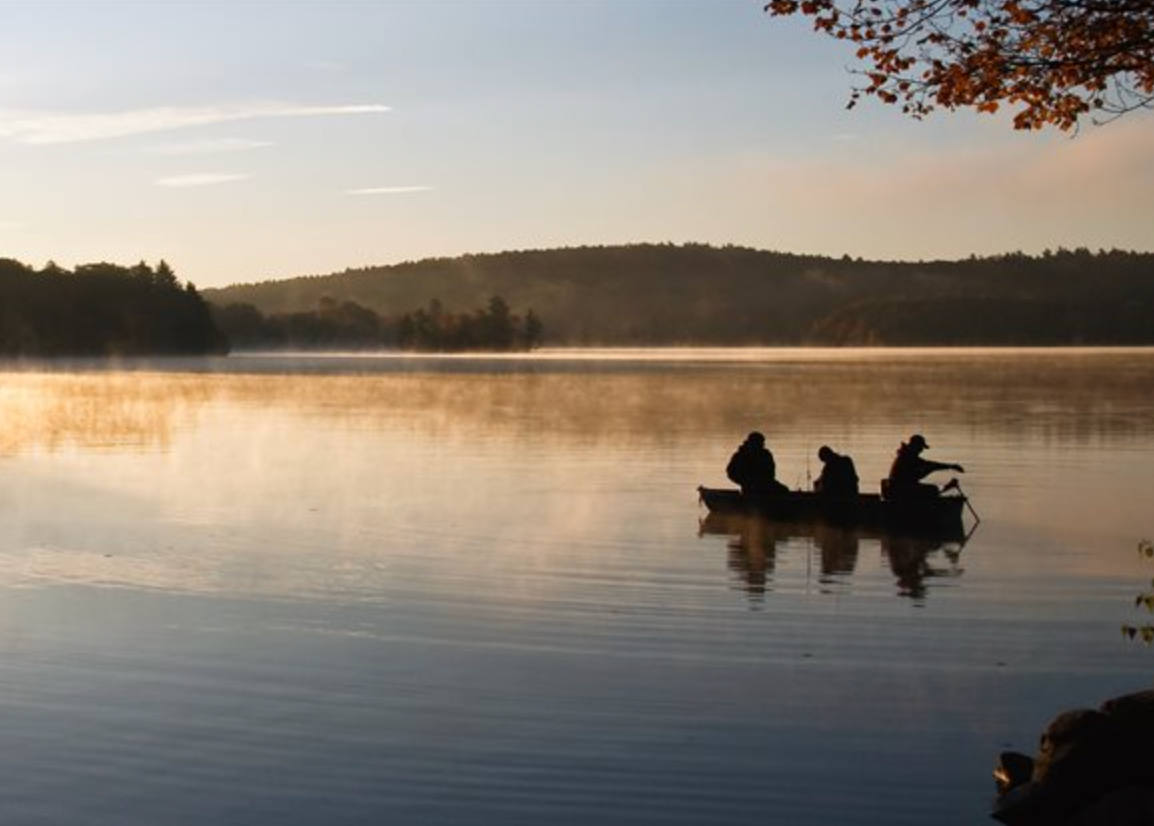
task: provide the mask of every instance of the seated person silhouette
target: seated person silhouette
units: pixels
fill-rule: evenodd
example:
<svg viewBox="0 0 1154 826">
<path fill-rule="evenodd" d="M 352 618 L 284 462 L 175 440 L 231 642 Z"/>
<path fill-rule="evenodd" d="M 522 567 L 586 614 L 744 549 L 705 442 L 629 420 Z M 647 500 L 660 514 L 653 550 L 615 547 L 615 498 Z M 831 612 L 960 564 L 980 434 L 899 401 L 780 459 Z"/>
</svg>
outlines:
<svg viewBox="0 0 1154 826">
<path fill-rule="evenodd" d="M 942 492 L 936 485 L 922 482 L 923 478 L 936 471 L 949 470 L 964 474 L 964 469 L 960 464 L 943 463 L 925 459 L 920 454 L 930 447 L 923 436 L 916 434 L 900 445 L 890 470 L 889 476 L 883 482 L 883 495 L 888 499 L 932 498 L 938 496 Z"/>
<path fill-rule="evenodd" d="M 852 458 L 846 455 L 839 454 L 827 446 L 822 446 L 817 453 L 823 464 L 821 472 L 814 483 L 814 490 L 828 497 L 856 497 L 859 492 L 859 478 Z"/>
<path fill-rule="evenodd" d="M 749 434 L 730 459 L 726 469 L 726 474 L 729 479 L 740 486 L 743 494 L 748 497 L 761 497 L 789 491 L 786 486 L 776 480 L 776 466 L 772 453 L 765 447 L 765 438 L 762 433 L 755 431 Z"/>
</svg>

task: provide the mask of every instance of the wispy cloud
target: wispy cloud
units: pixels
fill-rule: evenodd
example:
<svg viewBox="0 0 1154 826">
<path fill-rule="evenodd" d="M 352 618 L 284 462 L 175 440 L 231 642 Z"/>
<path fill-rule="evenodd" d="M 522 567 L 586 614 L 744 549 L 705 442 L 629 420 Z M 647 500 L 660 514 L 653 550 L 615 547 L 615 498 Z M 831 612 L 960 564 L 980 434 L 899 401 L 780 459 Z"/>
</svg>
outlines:
<svg viewBox="0 0 1154 826">
<path fill-rule="evenodd" d="M 250 175 L 235 173 L 195 173 L 162 178 L 155 181 L 156 185 L 177 188 L 207 186 L 232 182 L 247 179 Z"/>
<path fill-rule="evenodd" d="M 313 106 L 285 103 L 257 103 L 231 106 L 183 107 L 160 107 L 105 113 L 64 113 L 17 111 L 0 111 L 0 137 L 28 144 L 58 144 L 117 138 L 261 118 L 308 117 L 381 113 L 389 111 L 391 107 L 375 104 Z"/>
<path fill-rule="evenodd" d="M 396 186 L 376 187 L 346 190 L 346 195 L 361 196 L 405 194 L 432 191 L 434 187 L 428 186 Z"/>
<path fill-rule="evenodd" d="M 270 147 L 275 144 L 267 141 L 233 138 L 231 139 L 208 140 L 161 145 L 153 147 L 150 151 L 156 154 L 172 156 L 223 154 L 226 153 L 241 152 Z"/>
</svg>

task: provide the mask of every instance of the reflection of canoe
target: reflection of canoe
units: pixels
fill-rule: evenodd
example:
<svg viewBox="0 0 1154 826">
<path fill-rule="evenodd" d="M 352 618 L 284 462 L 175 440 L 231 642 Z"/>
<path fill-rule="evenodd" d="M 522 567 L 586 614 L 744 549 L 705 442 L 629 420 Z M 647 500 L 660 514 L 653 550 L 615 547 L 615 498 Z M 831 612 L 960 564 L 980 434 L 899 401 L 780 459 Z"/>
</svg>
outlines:
<svg viewBox="0 0 1154 826">
<path fill-rule="evenodd" d="M 818 580 L 825 587 L 838 580 L 845 581 L 855 573 L 863 539 L 876 543 L 895 578 L 899 595 L 921 601 L 926 598 L 932 581 L 961 576 L 962 570 L 958 565 L 960 553 L 968 538 L 963 532 L 960 517 L 954 525 L 927 526 L 843 525 L 815 519 L 795 521 L 768 518 L 749 511 L 710 511 L 699 523 L 699 534 L 728 537 L 729 567 L 740 576 L 743 589 L 752 595 L 761 595 L 772 589 L 782 555 L 788 560 L 790 542 L 806 539 L 806 577 L 809 582 L 811 558 L 808 552 L 815 549 Z M 931 555 L 943 552 L 948 566 L 931 563 Z"/>
<path fill-rule="evenodd" d="M 757 515 L 773 521 L 796 523 L 821 523 L 895 531 L 926 531 L 963 534 L 962 511 L 967 501 L 964 495 L 947 495 L 931 498 L 895 501 L 884 499 L 879 494 L 861 494 L 856 497 L 836 498 L 805 491 L 789 491 L 748 500 L 739 490 L 698 487 L 700 499 L 712 513 Z"/>
<path fill-rule="evenodd" d="M 761 516 L 755 512 L 717 510 L 708 512 L 698 523 L 698 535 L 736 536 L 751 534 L 776 542 L 800 539 L 814 540 L 820 545 L 827 541 L 890 540 L 914 539 L 931 541 L 936 548 L 949 543 L 963 544 L 966 537 L 963 524 L 927 527 L 890 527 L 883 524 L 852 524 L 817 518 L 790 520 Z"/>
</svg>

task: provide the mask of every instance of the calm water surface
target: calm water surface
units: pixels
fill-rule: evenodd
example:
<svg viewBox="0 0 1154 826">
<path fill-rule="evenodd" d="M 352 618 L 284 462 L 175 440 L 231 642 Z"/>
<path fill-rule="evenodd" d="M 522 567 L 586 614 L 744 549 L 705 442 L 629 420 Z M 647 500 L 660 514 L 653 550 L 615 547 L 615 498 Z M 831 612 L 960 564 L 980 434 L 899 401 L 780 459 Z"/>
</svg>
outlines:
<svg viewBox="0 0 1154 826">
<path fill-rule="evenodd" d="M 10 365 L 0 372 L 0 818 L 4 824 L 649 824 L 984 824 L 998 750 L 1033 750 L 1039 729 L 1057 712 L 1151 685 L 1154 652 L 1121 638 L 1120 624 L 1143 621 L 1132 602 L 1154 572 L 1136 554 L 1137 540 L 1154 534 L 1154 351 L 928 352 L 684 351 L 539 354 L 528 358 L 253 357 L 101 367 L 92 364 Z M 874 490 L 901 438 L 924 432 L 936 458 L 965 464 L 963 483 L 982 519 L 966 544 L 823 532 L 804 536 L 754 523 L 706 523 L 694 488 L 721 483 L 728 454 L 751 428 L 766 431 L 784 481 L 804 487 L 823 442 L 854 455 L 866 487 Z"/>
</svg>

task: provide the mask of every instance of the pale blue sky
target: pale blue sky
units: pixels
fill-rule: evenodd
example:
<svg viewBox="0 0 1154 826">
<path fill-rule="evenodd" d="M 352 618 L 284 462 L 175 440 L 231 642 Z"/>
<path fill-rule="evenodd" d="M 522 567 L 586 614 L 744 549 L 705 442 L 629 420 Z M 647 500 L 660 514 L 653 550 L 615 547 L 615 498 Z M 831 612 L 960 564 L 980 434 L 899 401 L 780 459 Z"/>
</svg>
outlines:
<svg viewBox="0 0 1154 826">
<path fill-rule="evenodd" d="M 907 260 L 1066 246 L 1154 249 L 1154 118 L 1139 115 L 1077 136 L 1013 133 L 1002 119 L 945 113 L 920 124 L 873 102 L 846 112 L 852 56 L 844 46 L 810 34 L 805 22 L 768 19 L 759 0 L 303 0 L 0 2 L 0 254 L 35 264 L 168 259 L 180 276 L 207 287 L 442 255 L 581 244 L 666 241 L 732 243 L 785 251 Z"/>
</svg>

